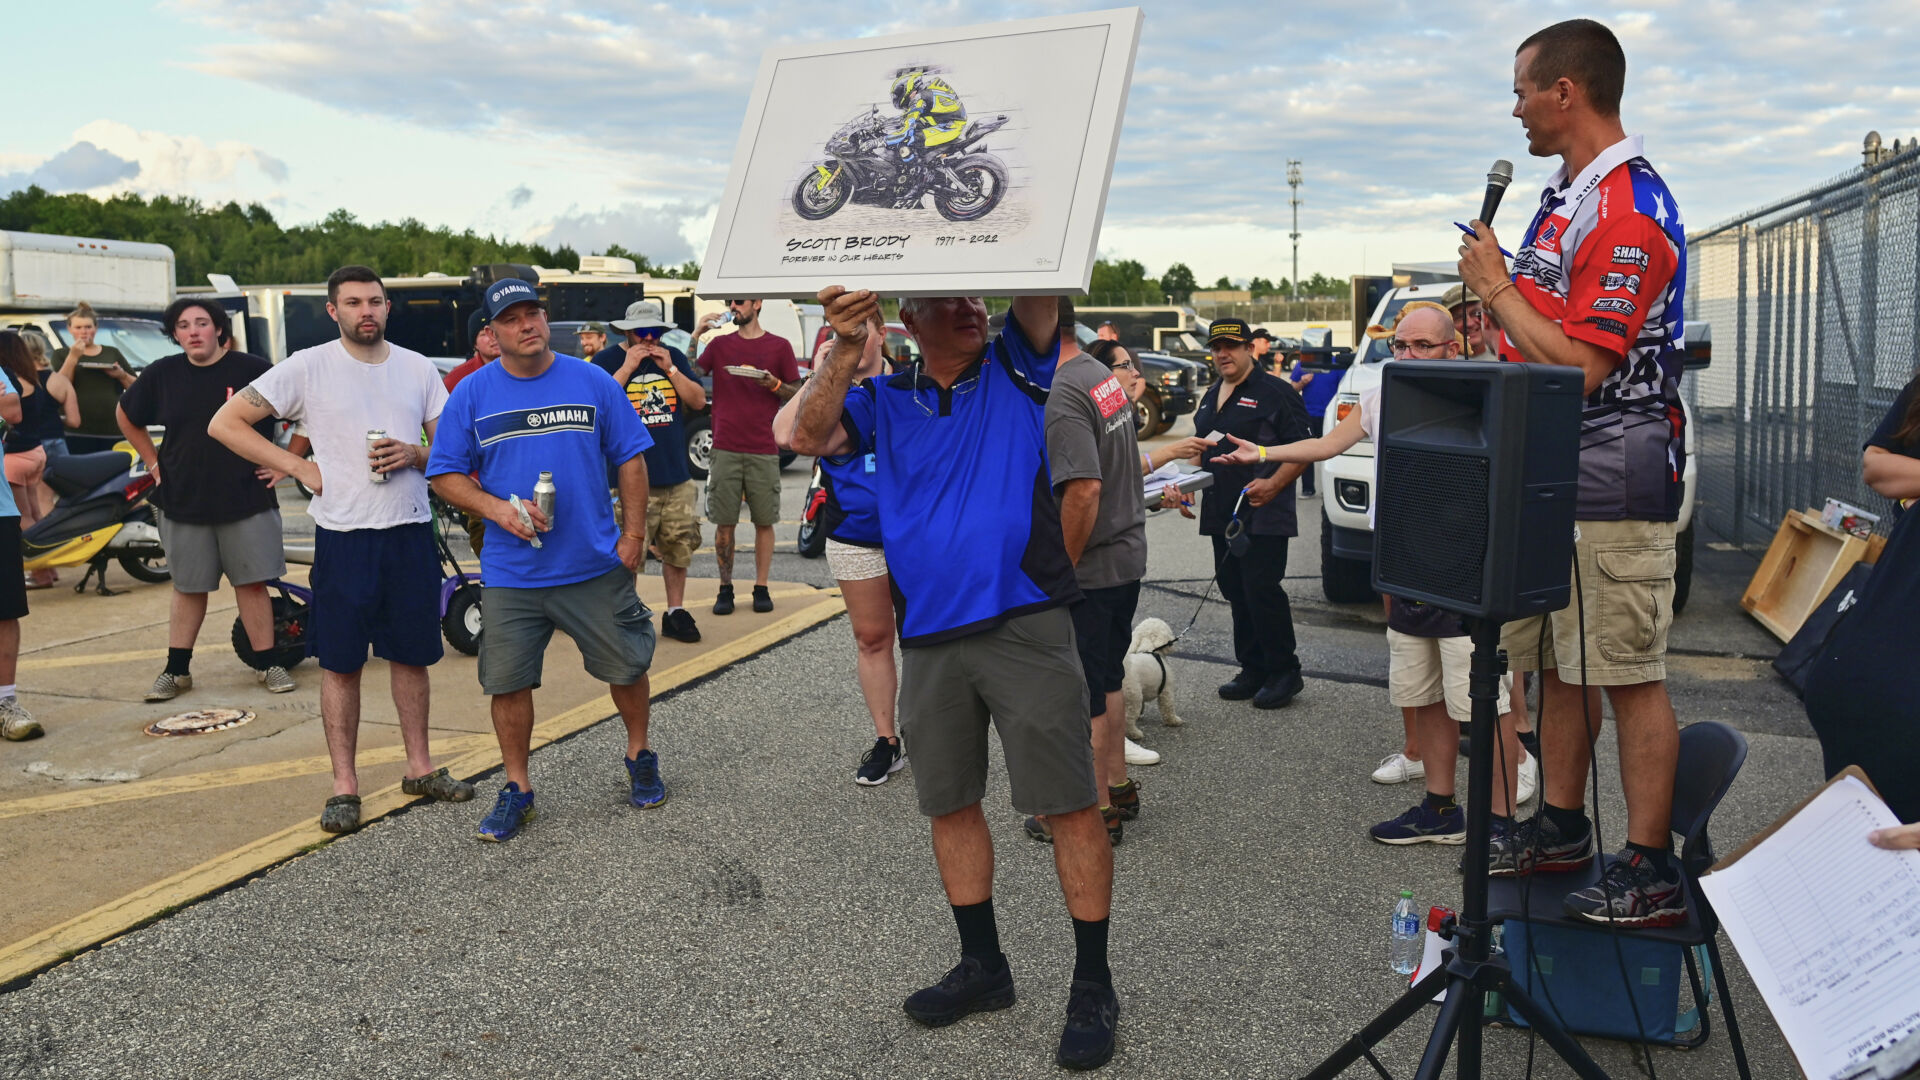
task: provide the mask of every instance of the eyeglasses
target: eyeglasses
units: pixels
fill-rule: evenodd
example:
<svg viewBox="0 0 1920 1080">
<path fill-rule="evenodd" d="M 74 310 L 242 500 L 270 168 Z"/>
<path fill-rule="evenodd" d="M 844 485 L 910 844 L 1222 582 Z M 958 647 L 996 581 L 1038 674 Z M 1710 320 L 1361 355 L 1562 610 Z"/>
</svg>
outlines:
<svg viewBox="0 0 1920 1080">
<path fill-rule="evenodd" d="M 1137 373 L 1139 369 L 1136 363 L 1130 360 L 1109 365 L 1111 369 L 1116 371 L 1123 370 L 1130 370 Z"/>
<path fill-rule="evenodd" d="M 1443 349 L 1446 343 L 1442 342 L 1412 341 L 1406 341 L 1395 338 L 1390 341 L 1389 348 L 1395 354 L 1424 353 Z"/>
<path fill-rule="evenodd" d="M 737 307 L 743 307 L 752 304 L 754 300 L 748 299 L 734 299 L 727 301 L 728 308 Z"/>
</svg>

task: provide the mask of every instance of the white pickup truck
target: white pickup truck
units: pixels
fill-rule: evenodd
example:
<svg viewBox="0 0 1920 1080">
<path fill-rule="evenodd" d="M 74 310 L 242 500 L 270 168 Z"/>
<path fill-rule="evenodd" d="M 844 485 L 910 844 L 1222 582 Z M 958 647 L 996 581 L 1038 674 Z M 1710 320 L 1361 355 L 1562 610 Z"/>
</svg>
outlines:
<svg viewBox="0 0 1920 1080">
<path fill-rule="evenodd" d="M 1370 582 L 1374 543 L 1367 514 L 1375 494 L 1374 446 L 1365 437 L 1346 452 L 1318 465 L 1317 488 L 1322 497 L 1321 560 L 1323 592 L 1329 603 L 1371 602 L 1377 597 Z M 1682 397 L 1686 415 L 1683 490 L 1676 545 L 1675 612 L 1682 610 L 1689 595 L 1695 537 L 1692 521 L 1697 487 L 1694 420 Z M 1392 360 L 1386 341 L 1369 340 L 1356 350 L 1324 417 L 1324 435 L 1356 407 L 1361 393 L 1380 385 L 1382 365 Z M 1458 281 L 1400 287 L 1382 297 L 1369 323 L 1389 327 L 1401 307 L 1415 300 L 1439 301 Z M 1688 323 L 1688 369 L 1705 367 L 1710 358 L 1711 328 L 1705 324 Z"/>
</svg>

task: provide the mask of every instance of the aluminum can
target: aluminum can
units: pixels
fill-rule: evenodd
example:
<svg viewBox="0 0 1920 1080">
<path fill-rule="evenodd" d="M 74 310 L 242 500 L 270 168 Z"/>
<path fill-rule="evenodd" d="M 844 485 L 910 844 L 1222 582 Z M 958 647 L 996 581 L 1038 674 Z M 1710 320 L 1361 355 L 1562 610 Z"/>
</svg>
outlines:
<svg viewBox="0 0 1920 1080">
<path fill-rule="evenodd" d="M 369 459 L 369 471 L 371 482 L 378 484 L 388 482 L 390 476 L 374 469 L 371 462 L 371 457 L 375 443 L 388 437 L 383 429 L 369 429 L 366 436 Z"/>
<path fill-rule="evenodd" d="M 548 531 L 553 528 L 556 491 L 551 471 L 542 471 L 533 490 L 536 505 L 547 521 Z"/>
</svg>

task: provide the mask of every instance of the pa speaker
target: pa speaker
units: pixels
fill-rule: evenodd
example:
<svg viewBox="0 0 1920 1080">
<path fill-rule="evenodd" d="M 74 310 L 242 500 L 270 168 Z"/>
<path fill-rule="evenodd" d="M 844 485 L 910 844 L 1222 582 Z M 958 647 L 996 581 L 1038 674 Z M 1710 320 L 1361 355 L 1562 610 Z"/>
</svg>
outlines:
<svg viewBox="0 0 1920 1080">
<path fill-rule="evenodd" d="M 1569 605 L 1584 372 L 1575 367 L 1476 361 L 1400 361 L 1385 363 L 1375 445 L 1377 460 L 1375 589 L 1469 616 L 1506 622 Z"/>
</svg>

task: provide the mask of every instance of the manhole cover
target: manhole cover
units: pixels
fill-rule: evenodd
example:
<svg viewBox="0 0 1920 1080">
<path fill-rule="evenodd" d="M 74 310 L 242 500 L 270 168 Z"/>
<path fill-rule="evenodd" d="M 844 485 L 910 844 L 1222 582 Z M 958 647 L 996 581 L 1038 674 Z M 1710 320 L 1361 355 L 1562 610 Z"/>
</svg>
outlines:
<svg viewBox="0 0 1920 1080">
<path fill-rule="evenodd" d="M 155 722 L 144 729 L 147 734 L 160 737 L 194 735 L 227 730 L 247 723 L 254 719 L 254 712 L 244 709 L 220 708 L 194 711 L 171 716 Z"/>
</svg>

